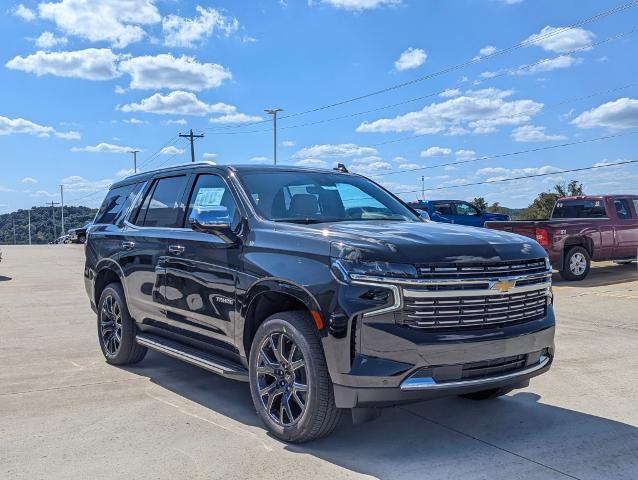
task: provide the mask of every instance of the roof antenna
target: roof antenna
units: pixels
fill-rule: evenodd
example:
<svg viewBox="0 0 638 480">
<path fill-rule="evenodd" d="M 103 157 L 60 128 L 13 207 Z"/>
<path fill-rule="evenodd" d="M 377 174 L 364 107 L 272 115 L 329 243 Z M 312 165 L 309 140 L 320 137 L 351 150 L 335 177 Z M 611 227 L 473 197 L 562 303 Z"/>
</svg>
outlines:
<svg viewBox="0 0 638 480">
<path fill-rule="evenodd" d="M 336 171 L 342 173 L 349 173 L 345 165 L 341 163 L 338 163 L 337 167 L 333 169 Z"/>
</svg>

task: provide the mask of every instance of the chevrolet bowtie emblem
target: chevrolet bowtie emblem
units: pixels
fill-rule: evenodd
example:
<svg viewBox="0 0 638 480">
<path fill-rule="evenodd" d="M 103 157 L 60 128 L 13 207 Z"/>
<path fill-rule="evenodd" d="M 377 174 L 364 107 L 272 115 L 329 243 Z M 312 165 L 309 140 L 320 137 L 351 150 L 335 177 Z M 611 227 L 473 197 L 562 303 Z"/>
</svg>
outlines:
<svg viewBox="0 0 638 480">
<path fill-rule="evenodd" d="M 498 290 L 503 293 L 505 293 L 515 286 L 516 282 L 514 281 L 503 280 L 495 282 L 491 285 L 491 289 Z"/>
</svg>

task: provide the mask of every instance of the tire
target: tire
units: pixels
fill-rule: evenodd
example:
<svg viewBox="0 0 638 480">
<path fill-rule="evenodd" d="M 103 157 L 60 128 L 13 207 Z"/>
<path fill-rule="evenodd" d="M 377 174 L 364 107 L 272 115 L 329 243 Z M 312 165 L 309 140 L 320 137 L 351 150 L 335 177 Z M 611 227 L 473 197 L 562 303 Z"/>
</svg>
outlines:
<svg viewBox="0 0 638 480">
<path fill-rule="evenodd" d="M 322 437 L 332 432 L 340 420 L 341 412 L 335 405 L 333 386 L 328 371 L 320 339 L 312 320 L 307 313 L 295 311 L 278 313 L 267 318 L 259 327 L 252 342 L 249 360 L 249 376 L 252 399 L 259 417 L 274 436 L 286 442 L 301 443 Z M 287 409 L 283 399 L 287 399 Z"/>
<path fill-rule="evenodd" d="M 125 297 L 121 284 L 117 283 L 111 283 L 105 287 L 101 294 L 98 304 L 97 325 L 98 340 L 103 354 L 108 363 L 116 365 L 124 365 L 137 363 L 145 357 L 147 349 L 136 342 L 136 329 L 134 321 L 130 315 L 126 304 Z"/>
<path fill-rule="evenodd" d="M 78 238 L 78 243 L 81 244 L 85 244 L 86 242 L 86 235 L 79 235 Z"/>
<path fill-rule="evenodd" d="M 563 268 L 559 272 L 562 278 L 569 281 L 579 281 L 584 279 L 588 274 L 590 269 L 591 263 L 590 255 L 586 249 L 580 246 L 576 246 L 569 249 L 565 255 Z"/>
<path fill-rule="evenodd" d="M 477 401 L 493 399 L 505 395 L 513 390 L 512 388 L 497 388 L 468 393 L 460 395 L 460 397 L 468 399 Z"/>
</svg>

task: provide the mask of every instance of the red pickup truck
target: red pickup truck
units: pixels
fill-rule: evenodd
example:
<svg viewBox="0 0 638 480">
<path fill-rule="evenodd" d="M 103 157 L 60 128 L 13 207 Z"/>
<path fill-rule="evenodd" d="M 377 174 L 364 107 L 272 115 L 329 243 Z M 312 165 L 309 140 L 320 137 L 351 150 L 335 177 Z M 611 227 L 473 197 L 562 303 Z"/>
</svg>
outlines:
<svg viewBox="0 0 638 480">
<path fill-rule="evenodd" d="M 484 225 L 488 228 L 516 233 L 535 239 L 548 253 L 552 266 L 558 270 L 565 280 L 582 280 L 588 275 L 591 261 L 615 260 L 619 263 L 627 263 L 638 259 L 638 195 L 609 195 L 607 196 L 588 196 L 566 197 L 558 199 L 553 209 L 550 220 L 515 221 L 489 221 Z"/>
</svg>

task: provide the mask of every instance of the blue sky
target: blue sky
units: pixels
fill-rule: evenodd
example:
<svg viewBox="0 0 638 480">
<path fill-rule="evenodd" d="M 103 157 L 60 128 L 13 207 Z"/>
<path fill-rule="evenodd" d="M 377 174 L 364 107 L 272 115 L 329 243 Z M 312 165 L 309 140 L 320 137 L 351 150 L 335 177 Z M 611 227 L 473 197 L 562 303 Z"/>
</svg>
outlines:
<svg viewBox="0 0 638 480">
<path fill-rule="evenodd" d="M 283 107 L 279 124 L 278 163 L 333 167 L 338 161 L 379 181 L 409 201 L 418 198 L 423 175 L 428 198 L 485 198 L 512 207 L 526 206 L 539 193 L 560 180 L 581 179 L 588 193 L 638 192 L 638 166 L 611 167 L 579 173 L 476 186 L 464 184 L 638 158 L 638 83 L 637 50 L 638 6 L 569 28 L 564 27 L 620 5 L 620 1 L 544 0 L 271 0 L 199 2 L 180 0 L 25 0 L 3 3 L 0 19 L 1 54 L 0 63 L 0 213 L 59 200 L 58 184 L 66 184 L 66 203 L 98 206 L 108 185 L 128 173 L 132 165 L 131 147 L 141 150 L 138 160 L 142 170 L 189 161 L 188 143 L 175 135 L 190 128 L 207 135 L 196 143 L 197 158 L 223 163 L 271 163 L 273 138 L 264 108 Z M 616 137 L 572 146 L 483 160 L 479 158 L 603 137 Z M 300 115 L 304 112 L 415 80 L 420 81 L 338 106 Z M 417 169 L 478 158 L 455 166 Z M 502 51 L 524 42 L 520 48 Z"/>
</svg>

